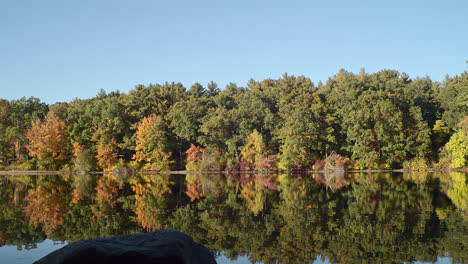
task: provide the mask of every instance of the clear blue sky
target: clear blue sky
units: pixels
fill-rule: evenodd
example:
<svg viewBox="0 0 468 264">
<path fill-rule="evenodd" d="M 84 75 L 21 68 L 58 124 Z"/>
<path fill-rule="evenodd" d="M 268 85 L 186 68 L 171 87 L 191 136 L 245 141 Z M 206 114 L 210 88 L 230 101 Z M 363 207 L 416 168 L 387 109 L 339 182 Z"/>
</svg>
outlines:
<svg viewBox="0 0 468 264">
<path fill-rule="evenodd" d="M 222 88 L 230 81 L 242 86 L 250 79 L 278 78 L 285 72 L 291 75 L 306 75 L 316 83 L 320 80 L 325 81 L 341 68 L 354 72 L 363 67 L 370 73 L 386 68 L 408 73 L 412 77 L 428 75 L 432 80 L 443 80 L 446 74 L 455 75 L 467 70 L 468 50 L 468 0 L 382 1 L 238 1 L 128 1 L 72 0 L 42 1 L 0 0 L 0 98 L 11 99 L 34 96 L 48 103 L 95 97 L 99 90 L 128 92 L 137 84 L 161 83 L 167 81 L 181 81 L 187 88 L 197 81 L 204 85 L 213 79 Z"/>
</svg>

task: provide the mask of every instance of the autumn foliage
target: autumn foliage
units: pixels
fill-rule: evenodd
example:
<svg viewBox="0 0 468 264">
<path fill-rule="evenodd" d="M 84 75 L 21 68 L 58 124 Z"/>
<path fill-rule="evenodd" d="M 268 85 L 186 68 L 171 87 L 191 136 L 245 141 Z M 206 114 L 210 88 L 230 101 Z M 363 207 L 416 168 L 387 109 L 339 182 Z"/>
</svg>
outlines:
<svg viewBox="0 0 468 264">
<path fill-rule="evenodd" d="M 170 175 L 153 175 L 150 182 L 133 184 L 132 188 L 135 193 L 135 210 L 138 222 L 141 226 L 149 231 L 157 230 L 163 228 L 166 220 L 165 212 L 169 206 L 170 197 L 172 193 L 171 187 L 173 183 L 170 178 Z"/>
<path fill-rule="evenodd" d="M 259 159 L 257 158 L 265 154 L 265 146 L 264 142 L 263 137 L 257 130 L 254 130 L 249 136 L 247 140 L 247 144 L 241 149 L 241 152 L 242 160 L 247 162 L 254 163 Z"/>
<path fill-rule="evenodd" d="M 165 129 L 166 129 L 166 125 L 164 121 L 160 116 L 151 115 L 144 118 L 139 122 L 136 133 L 136 143 L 135 152 L 133 159 L 137 162 L 144 164 L 146 169 L 156 170 L 160 171 L 165 170 L 170 170 L 175 162 L 171 158 L 172 153 L 169 150 L 169 145 Z"/>
<path fill-rule="evenodd" d="M 73 146 L 73 155 L 75 158 L 79 156 L 85 149 L 84 146 L 83 146 L 78 142 L 74 142 L 72 146 Z"/>
<path fill-rule="evenodd" d="M 46 163 L 51 163 L 57 160 L 65 160 L 67 151 L 68 138 L 64 121 L 54 114 L 51 110 L 47 115 L 43 121 L 37 119 L 30 129 L 27 130 L 26 137 L 30 143 L 26 146 L 32 156 L 36 156 L 39 162 Z"/>
<path fill-rule="evenodd" d="M 72 195 L 72 203 L 74 204 L 78 204 L 80 201 L 84 199 L 84 195 L 79 190 L 75 188 L 74 190 L 73 188 Z"/>
<path fill-rule="evenodd" d="M 64 224 L 64 216 L 67 209 L 65 202 L 65 197 L 66 189 L 63 185 L 51 186 L 40 185 L 35 189 L 30 189 L 25 199 L 27 205 L 22 209 L 26 217 L 35 227 L 42 226 L 46 233 L 51 233 L 59 227 Z"/>
<path fill-rule="evenodd" d="M 186 178 L 187 184 L 187 189 L 185 193 L 189 197 L 191 202 L 198 200 L 205 196 L 205 194 L 203 191 L 202 184 L 199 175 L 197 175 L 187 174 Z"/>
<path fill-rule="evenodd" d="M 258 187 L 255 182 L 249 182 L 247 183 L 242 185 L 241 195 L 246 201 L 248 205 L 249 210 L 250 210 L 256 215 L 263 210 L 265 203 L 265 194 L 263 190 L 259 188 Z"/>
<path fill-rule="evenodd" d="M 202 161 L 203 154 L 205 151 L 205 149 L 199 146 L 195 146 L 194 144 L 191 144 L 190 148 L 186 151 L 187 157 L 187 162 L 186 169 L 189 170 L 198 170 L 200 166 L 199 167 L 201 159 Z"/>
<path fill-rule="evenodd" d="M 277 155 L 266 155 L 266 148 L 263 137 L 256 129 L 247 137 L 247 142 L 241 150 L 241 157 L 240 170 L 277 170 Z"/>
<path fill-rule="evenodd" d="M 96 152 L 97 152 L 96 156 L 97 162 L 100 167 L 105 170 L 112 170 L 115 165 L 118 161 L 118 150 L 117 146 L 118 146 L 117 142 L 115 138 L 110 136 L 107 130 L 98 128 L 93 135 L 93 140 L 96 141 Z"/>
<path fill-rule="evenodd" d="M 148 189 L 151 186 L 148 184 L 136 184 L 132 186 L 132 188 L 135 193 L 135 203 L 137 219 L 138 223 L 144 228 L 150 231 L 155 229 L 155 225 L 151 223 L 155 221 L 154 220 L 151 216 L 151 215 L 146 213 L 146 204 L 145 193 L 147 193 Z"/>
<path fill-rule="evenodd" d="M 150 116 L 143 118 L 144 119 L 139 122 L 138 127 L 136 133 L 136 143 L 135 154 L 133 157 L 134 160 L 138 162 L 151 162 L 151 158 L 148 152 L 148 150 L 152 147 L 147 134 L 154 124 L 155 120 L 154 114 Z"/>
<path fill-rule="evenodd" d="M 186 194 L 190 199 L 191 202 L 198 200 L 205 196 L 205 195 L 203 192 L 201 183 L 196 183 L 194 184 L 187 184 L 187 187 Z"/>
<path fill-rule="evenodd" d="M 118 184 L 115 179 L 113 175 L 108 174 L 104 174 L 98 181 L 95 190 L 96 190 L 95 203 L 90 207 L 95 217 L 100 218 L 110 214 L 108 212 L 116 209 L 118 202 Z"/>
<path fill-rule="evenodd" d="M 96 189 L 96 202 L 101 204 L 105 204 L 109 205 L 110 208 L 115 208 L 117 204 L 118 192 L 118 185 L 113 175 L 108 174 L 104 174 L 98 181 Z"/>
</svg>

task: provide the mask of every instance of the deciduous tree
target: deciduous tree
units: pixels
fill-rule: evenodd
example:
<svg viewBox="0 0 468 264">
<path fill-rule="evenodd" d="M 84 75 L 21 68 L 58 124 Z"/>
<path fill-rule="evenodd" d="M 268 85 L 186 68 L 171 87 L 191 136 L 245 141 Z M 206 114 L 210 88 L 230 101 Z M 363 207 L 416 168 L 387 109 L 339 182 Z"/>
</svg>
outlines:
<svg viewBox="0 0 468 264">
<path fill-rule="evenodd" d="M 93 139 L 96 143 L 96 157 L 99 167 L 105 170 L 112 170 L 118 161 L 118 145 L 116 139 L 110 135 L 109 131 L 104 129 L 98 128 L 93 135 Z"/>
<path fill-rule="evenodd" d="M 155 170 L 170 170 L 173 166 L 174 162 L 171 158 L 171 154 L 166 130 L 168 126 L 160 116 L 151 115 L 141 120 L 138 126 L 136 134 L 136 143 L 135 154 L 132 158 L 136 161 L 148 165 L 145 167 Z"/>
<path fill-rule="evenodd" d="M 67 159 L 69 138 L 68 138 L 64 121 L 62 120 L 52 112 L 49 112 L 44 120 L 37 119 L 30 129 L 26 133 L 26 137 L 30 143 L 26 146 L 29 151 L 31 156 L 35 156 L 41 164 L 48 166 L 53 164 L 57 161 L 63 161 Z"/>
</svg>

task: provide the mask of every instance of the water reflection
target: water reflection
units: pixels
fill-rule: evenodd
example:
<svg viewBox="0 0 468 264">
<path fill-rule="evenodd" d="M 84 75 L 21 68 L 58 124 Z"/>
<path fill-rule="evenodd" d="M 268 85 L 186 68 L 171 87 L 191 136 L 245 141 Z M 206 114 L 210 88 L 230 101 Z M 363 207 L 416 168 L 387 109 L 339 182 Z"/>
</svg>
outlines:
<svg viewBox="0 0 468 264">
<path fill-rule="evenodd" d="M 131 177 L 114 175 L 85 175 L 0 177 L 0 246 L 14 245 L 20 248 L 32 248 L 47 238 L 59 241 L 73 241 L 88 238 L 109 236 L 169 228 L 177 229 L 190 235 L 197 241 L 231 259 L 247 255 L 250 262 L 277 263 L 310 262 L 320 257 L 333 263 L 376 262 L 410 262 L 414 261 L 433 262 L 442 256 L 449 256 L 453 262 L 467 262 L 468 255 L 468 193 L 466 172 L 447 172 L 439 174 L 420 173 L 410 174 L 383 173 L 293 175 L 289 174 L 241 174 L 225 175 L 217 174 L 169 175 L 136 175 Z"/>
</svg>

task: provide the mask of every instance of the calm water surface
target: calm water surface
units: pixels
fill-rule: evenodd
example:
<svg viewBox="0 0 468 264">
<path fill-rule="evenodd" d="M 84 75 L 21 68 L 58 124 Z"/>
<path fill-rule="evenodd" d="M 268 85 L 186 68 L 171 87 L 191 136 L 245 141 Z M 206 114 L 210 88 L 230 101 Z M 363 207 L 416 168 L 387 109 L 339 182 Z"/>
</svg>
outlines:
<svg viewBox="0 0 468 264">
<path fill-rule="evenodd" d="M 468 263 L 468 198 L 467 175 L 461 171 L 434 174 L 420 173 L 351 174 L 267 175 L 258 174 L 234 175 L 209 174 L 193 175 L 136 175 L 128 177 L 109 175 L 83 175 L 0 177 L 0 263 L 30 263 L 70 242 L 83 239 L 118 235 L 169 228 L 184 232 L 215 252 L 218 263 L 354 263 L 359 262 L 378 263 Z"/>
</svg>

